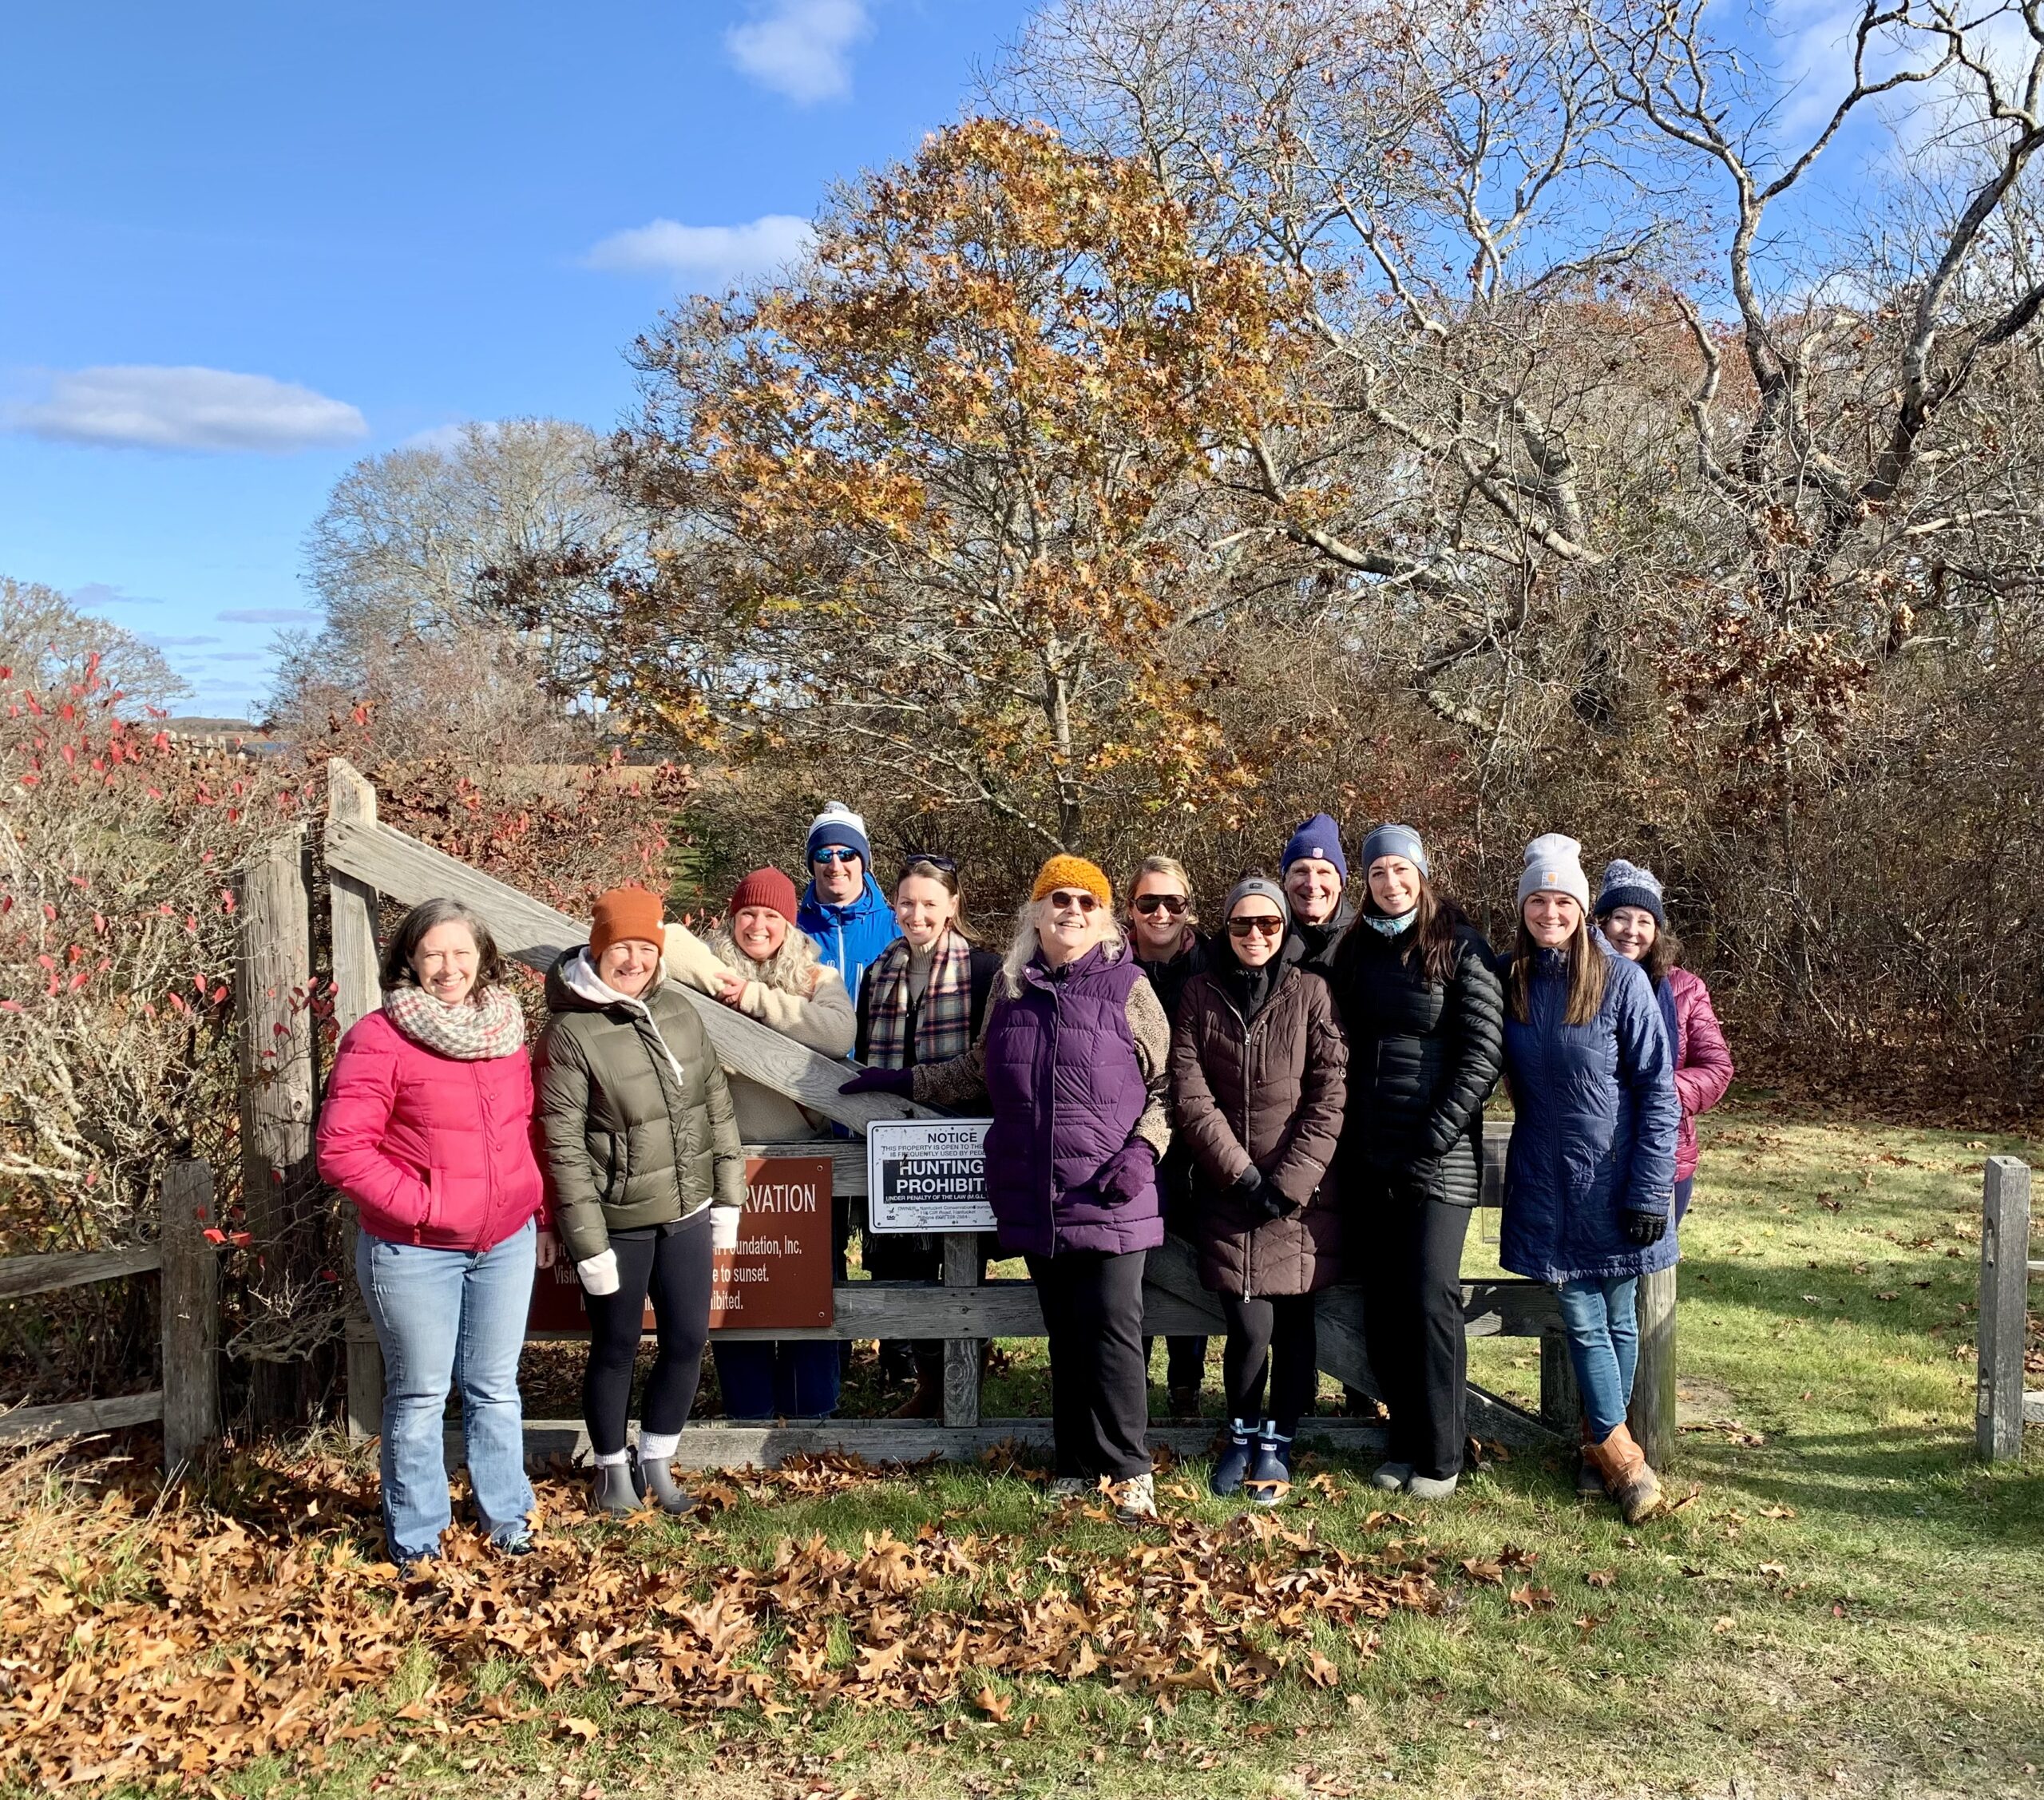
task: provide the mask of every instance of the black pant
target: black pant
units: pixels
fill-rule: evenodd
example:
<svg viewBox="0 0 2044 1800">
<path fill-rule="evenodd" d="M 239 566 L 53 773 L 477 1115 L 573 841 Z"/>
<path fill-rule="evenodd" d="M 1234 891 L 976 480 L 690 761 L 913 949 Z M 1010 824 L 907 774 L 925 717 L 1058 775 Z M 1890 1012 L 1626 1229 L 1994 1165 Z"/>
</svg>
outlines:
<svg viewBox="0 0 2044 1800">
<path fill-rule="evenodd" d="M 647 1298 L 650 1292 L 657 1325 L 657 1355 L 647 1384 L 641 1412 L 642 1428 L 661 1436 L 681 1431 L 694 1403 L 707 1340 L 712 1282 L 711 1209 L 705 1206 L 687 1219 L 667 1226 L 613 1235 L 610 1242 L 618 1262 L 619 1287 L 616 1294 L 584 1296 L 591 1326 L 591 1344 L 584 1383 L 584 1410 L 592 1448 L 600 1455 L 624 1449 L 632 1378 Z"/>
<path fill-rule="evenodd" d="M 1312 1410 L 1317 1389 L 1316 1295 L 1307 1294 L 1246 1298 L 1220 1296 L 1228 1327 L 1223 1350 L 1222 1370 L 1226 1401 L 1231 1419 L 1254 1424 L 1268 1416 L 1281 1437 L 1293 1436 L 1300 1418 Z M 1266 1372 L 1270 1380 L 1270 1409 L 1263 1410 Z"/>
<path fill-rule="evenodd" d="M 1395 1181 L 1352 1195 L 1351 1226 L 1370 1252 L 1360 1259 L 1365 1298 L 1366 1347 L 1389 1417 L 1390 1461 L 1410 1463 L 1420 1475 L 1440 1480 L 1460 1473 L 1465 1450 L 1466 1347 L 1460 1267 L 1470 1209 L 1400 1191 Z"/>
<path fill-rule="evenodd" d="M 1167 1337 L 1167 1386 L 1168 1390 L 1191 1389 L 1197 1391 L 1202 1384 L 1208 1338 L 1203 1336 L 1171 1334 Z M 1143 1346 L 1146 1373 L 1154 1350 L 1155 1337 L 1145 1337 Z"/>
<path fill-rule="evenodd" d="M 1060 1477 L 1127 1479 L 1151 1472 L 1147 1441 L 1147 1379 L 1142 1350 L 1143 1283 L 1147 1252 L 1111 1253 L 1077 1251 L 1027 1259 L 1047 1332 L 1051 1366 L 1056 1473 Z"/>
</svg>

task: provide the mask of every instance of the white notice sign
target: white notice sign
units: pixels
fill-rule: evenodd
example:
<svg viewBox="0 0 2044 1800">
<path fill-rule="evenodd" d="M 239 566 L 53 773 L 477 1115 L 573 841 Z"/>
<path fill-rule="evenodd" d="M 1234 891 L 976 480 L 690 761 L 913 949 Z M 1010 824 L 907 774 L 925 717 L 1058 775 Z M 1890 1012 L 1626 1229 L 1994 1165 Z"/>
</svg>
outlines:
<svg viewBox="0 0 2044 1800">
<path fill-rule="evenodd" d="M 966 1232 L 994 1230 L 996 1223 L 987 1198 L 984 1146 L 991 1120 L 876 1120 L 868 1126 L 868 1228 L 877 1233 Z"/>
</svg>

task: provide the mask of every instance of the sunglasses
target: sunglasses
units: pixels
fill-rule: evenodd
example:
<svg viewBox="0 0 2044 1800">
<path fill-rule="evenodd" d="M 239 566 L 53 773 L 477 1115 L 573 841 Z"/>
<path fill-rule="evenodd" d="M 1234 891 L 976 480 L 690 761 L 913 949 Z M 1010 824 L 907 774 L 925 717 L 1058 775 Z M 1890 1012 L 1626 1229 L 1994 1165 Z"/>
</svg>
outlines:
<svg viewBox="0 0 2044 1800">
<path fill-rule="evenodd" d="M 1133 902 L 1133 910 L 1138 914 L 1146 916 L 1160 911 L 1171 916 L 1176 916 L 1187 910 L 1190 902 L 1185 896 L 1151 894 L 1143 895 Z"/>
<path fill-rule="evenodd" d="M 1272 938 L 1281 935 L 1284 921 L 1276 914 L 1231 918 L 1227 922 L 1228 931 L 1233 938 L 1246 938 L 1253 934 Z"/>
<path fill-rule="evenodd" d="M 911 850 L 905 854 L 904 870 L 918 863 L 928 864 L 946 874 L 956 874 L 959 866 L 955 859 L 941 853 L 923 850 Z"/>
<path fill-rule="evenodd" d="M 1060 912 L 1075 910 L 1087 914 L 1092 913 L 1101 904 L 1095 894 L 1084 891 L 1055 890 L 1048 897 L 1054 911 Z"/>
<path fill-rule="evenodd" d="M 826 846 L 818 850 L 812 859 L 813 862 L 825 864 L 857 862 L 861 860 L 858 852 L 852 849 L 837 846 Z"/>
</svg>

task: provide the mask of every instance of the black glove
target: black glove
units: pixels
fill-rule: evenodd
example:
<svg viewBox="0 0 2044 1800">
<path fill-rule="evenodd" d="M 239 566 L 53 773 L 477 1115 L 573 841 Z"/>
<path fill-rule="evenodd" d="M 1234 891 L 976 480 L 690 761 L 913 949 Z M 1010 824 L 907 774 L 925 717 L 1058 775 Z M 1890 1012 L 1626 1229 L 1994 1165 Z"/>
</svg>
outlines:
<svg viewBox="0 0 2044 1800">
<path fill-rule="evenodd" d="M 849 1080 L 841 1084 L 838 1090 L 842 1096 L 878 1092 L 906 1097 L 913 1096 L 913 1076 L 912 1069 L 887 1069 L 869 1067 L 861 1070 Z"/>
<path fill-rule="evenodd" d="M 1274 1186 L 1266 1181 L 1260 1168 L 1252 1163 L 1234 1183 L 1235 1194 L 1250 1209 L 1259 1211 L 1267 1219 L 1274 1220 L 1283 1216 L 1291 1209 L 1290 1203 Z"/>
<path fill-rule="evenodd" d="M 1630 1242 L 1638 1246 L 1650 1246 L 1659 1241 L 1665 1235 L 1668 1224 L 1667 1215 L 1628 1209 L 1622 1215 L 1624 1227 Z"/>
</svg>

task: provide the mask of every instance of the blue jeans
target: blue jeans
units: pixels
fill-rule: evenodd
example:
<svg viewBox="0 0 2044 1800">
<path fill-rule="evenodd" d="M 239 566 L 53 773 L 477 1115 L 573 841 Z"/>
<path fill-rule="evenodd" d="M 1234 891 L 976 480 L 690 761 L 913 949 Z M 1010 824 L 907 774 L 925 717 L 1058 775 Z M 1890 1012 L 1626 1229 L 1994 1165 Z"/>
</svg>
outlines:
<svg viewBox="0 0 2044 1800">
<path fill-rule="evenodd" d="M 827 1417 L 836 1411 L 841 1399 L 842 1374 L 839 1344 L 831 1340 L 798 1340 L 783 1342 L 742 1341 L 715 1343 L 712 1350 L 727 1417 L 735 1420 Z"/>
<path fill-rule="evenodd" d="M 360 1231 L 356 1245 L 357 1279 L 383 1352 L 386 1379 L 380 1452 L 382 1511 L 391 1560 L 401 1564 L 436 1552 L 451 1513 L 443 1419 L 450 1385 L 460 1387 L 466 1461 L 477 1509 L 493 1541 L 505 1546 L 524 1540 L 536 1497 L 525 1475 L 521 1402 L 517 1378 L 535 1269 L 535 1228 L 531 1223 L 488 1251 L 475 1253 L 392 1243 Z"/>
<path fill-rule="evenodd" d="M 1638 1360 L 1637 1276 L 1580 1279 L 1561 1284 L 1558 1294 L 1568 1347 L 1584 1410 L 1594 1440 L 1601 1444 L 1626 1419 Z"/>
</svg>

